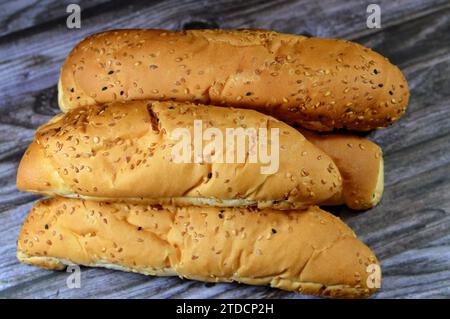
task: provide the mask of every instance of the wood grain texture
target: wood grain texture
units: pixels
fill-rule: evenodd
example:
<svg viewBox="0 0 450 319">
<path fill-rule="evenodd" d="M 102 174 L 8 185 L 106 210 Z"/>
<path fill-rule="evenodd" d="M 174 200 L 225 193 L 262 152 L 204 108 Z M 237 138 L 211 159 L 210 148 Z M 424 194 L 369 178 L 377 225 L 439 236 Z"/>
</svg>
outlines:
<svg viewBox="0 0 450 319">
<path fill-rule="evenodd" d="M 32 0 L 16 0 L 14 1 L 4 0 L 0 2 L 0 36 L 16 32 L 24 31 L 37 25 L 54 23 L 57 20 L 65 20 L 67 17 L 66 9 L 69 4 L 78 4 L 82 9 L 84 14 L 95 10 L 99 10 L 103 7 L 111 4 L 106 0 L 52 0 L 48 1 Z"/>
<path fill-rule="evenodd" d="M 82 28 L 78 31 L 65 29 L 65 2 L 57 1 L 18 1 L 17 7 L 10 2 L 0 1 L 0 85 L 0 298 L 42 297 L 47 298 L 175 298 L 306 298 L 302 296 L 263 287 L 252 287 L 235 284 L 207 284 L 175 278 L 154 278 L 108 270 L 83 268 L 81 289 L 68 289 L 66 285 L 67 273 L 46 271 L 38 268 L 19 264 L 15 257 L 15 245 L 20 226 L 37 195 L 18 192 L 15 187 L 15 176 L 18 162 L 38 126 L 57 113 L 56 86 L 59 68 L 65 56 L 76 43 L 88 34 L 112 28 L 151 27 L 174 29 L 202 27 L 240 28 L 247 27 L 272 29 L 284 32 L 351 39 L 376 49 L 402 68 L 410 84 L 411 96 L 409 108 L 404 118 L 389 128 L 372 132 L 367 136 L 382 145 L 385 156 L 386 185 L 383 200 L 375 209 L 357 214 L 343 207 L 336 207 L 331 210 L 343 218 L 375 252 L 381 261 L 384 276 L 382 290 L 373 298 L 450 298 L 450 89 L 450 3 L 443 0 L 418 0 L 378 1 L 382 11 L 382 29 L 365 28 L 366 8 L 371 1 L 201 1 L 99 1 L 82 1 Z"/>
</svg>

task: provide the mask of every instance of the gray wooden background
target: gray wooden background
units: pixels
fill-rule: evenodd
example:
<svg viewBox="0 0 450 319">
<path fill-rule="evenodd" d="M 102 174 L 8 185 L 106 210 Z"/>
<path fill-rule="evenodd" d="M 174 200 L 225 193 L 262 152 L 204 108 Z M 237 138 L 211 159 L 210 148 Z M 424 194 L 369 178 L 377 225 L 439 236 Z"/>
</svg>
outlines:
<svg viewBox="0 0 450 319">
<path fill-rule="evenodd" d="M 20 226 L 32 204 L 39 196 L 18 192 L 15 186 L 16 168 L 37 127 L 58 112 L 56 98 L 56 84 L 60 65 L 72 47 L 86 35 L 112 28 L 163 28 L 172 29 L 217 27 L 224 28 L 266 28 L 284 32 L 326 37 L 336 37 L 354 40 L 381 52 L 405 72 L 411 91 L 411 100 L 406 116 L 390 128 L 370 133 L 369 137 L 381 145 L 385 155 L 385 193 L 380 206 L 367 212 L 355 213 L 341 207 L 334 209 L 375 252 L 381 261 L 384 275 L 382 289 L 374 298 L 450 298 L 450 4 L 449 0 L 349 1 L 243 1 L 136 1 L 76 0 L 18 1 L 0 0 L 0 298 L 213 298 L 305 298 L 298 295 L 263 287 L 252 287 L 235 284 L 207 284 L 175 278 L 154 278 L 108 270 L 82 268 L 81 289 L 68 289 L 65 284 L 69 273 L 48 271 L 19 264 L 15 257 L 16 241 Z M 79 2 L 82 9 L 80 30 L 66 29 L 66 5 Z M 374 2 L 381 6 L 381 29 L 367 29 L 366 24 L 366 6 Z"/>
</svg>

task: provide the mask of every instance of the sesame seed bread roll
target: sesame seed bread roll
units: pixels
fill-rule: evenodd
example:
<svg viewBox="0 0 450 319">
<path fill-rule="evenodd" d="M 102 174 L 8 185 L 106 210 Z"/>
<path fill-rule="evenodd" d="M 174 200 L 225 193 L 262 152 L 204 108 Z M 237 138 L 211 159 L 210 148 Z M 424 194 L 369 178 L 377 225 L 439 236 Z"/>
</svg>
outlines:
<svg viewBox="0 0 450 319">
<path fill-rule="evenodd" d="M 160 30 L 137 30 L 133 29 L 103 32 L 89 37 L 78 44 L 71 52 L 62 66 L 59 83 L 59 105 L 64 112 L 77 107 L 107 102 L 143 99 L 187 101 L 254 109 L 273 116 L 290 124 L 297 124 L 313 130 L 328 131 L 339 128 L 363 131 L 387 126 L 398 119 L 405 111 L 409 98 L 408 85 L 401 71 L 380 54 L 358 44 L 343 40 L 314 38 L 259 30 L 194 30 L 179 32 Z"/>
<path fill-rule="evenodd" d="M 187 207 L 170 207 L 123 203 L 111 203 L 58 197 L 40 201 L 33 207 L 22 227 L 18 240 L 17 255 L 21 262 L 52 269 L 64 269 L 66 265 L 75 264 L 96 267 L 103 267 L 157 276 L 173 276 L 209 282 L 230 282 L 235 281 L 252 285 L 265 285 L 294 292 L 331 297 L 365 297 L 375 292 L 369 277 L 372 271 L 365 270 L 371 265 L 379 266 L 377 259 L 367 246 L 357 239 L 353 231 L 338 218 L 313 206 L 304 211 L 292 210 L 282 214 L 272 209 L 259 210 L 247 208 Z"/>
<path fill-rule="evenodd" d="M 324 133 L 320 134 L 303 129 L 298 129 L 307 139 L 310 142 L 322 150 L 331 157 L 341 174 L 343 181 L 342 192 L 322 205 L 337 205 L 344 204 L 353 209 L 358 210 L 365 210 L 373 207 L 377 205 L 381 199 L 384 188 L 384 168 L 382 150 L 378 145 L 367 139 L 354 135 L 338 133 Z"/>
<path fill-rule="evenodd" d="M 20 190 L 52 196 L 77 197 L 99 200 L 133 200 L 156 204 L 235 206 L 249 206 L 285 208 L 301 208 L 324 202 L 342 190 L 342 179 L 338 170 L 329 156 L 306 140 L 297 130 L 278 120 L 253 110 L 228 108 L 171 102 L 151 102 L 142 100 L 129 102 L 124 106 L 122 102 L 78 108 L 54 119 L 37 130 L 34 140 L 24 155 L 18 168 L 17 185 Z M 195 164 L 192 154 L 188 154 L 190 163 L 175 161 L 173 155 L 183 154 L 177 151 L 179 141 L 172 134 L 178 129 L 182 128 L 188 131 L 191 137 L 188 141 L 189 146 L 195 137 L 194 120 L 202 121 L 201 128 L 205 134 L 208 128 L 215 128 L 223 138 L 222 158 L 211 158 L 211 163 L 207 162 L 208 158 L 203 155 L 202 162 Z M 226 149 L 226 131 L 231 128 L 267 129 L 267 138 L 257 139 L 255 149 L 257 153 L 256 163 L 251 161 L 249 139 L 245 138 L 245 149 L 241 150 L 242 162 L 238 162 L 238 139 L 235 139 L 235 147 Z M 274 157 L 266 165 L 259 146 L 268 144 L 268 152 Z M 234 157 L 227 163 L 227 150 Z M 203 150 L 208 156 L 207 146 L 205 140 Z M 268 172 L 262 172 L 269 167 L 274 170 Z M 278 129 L 278 137 L 272 136 Z"/>
</svg>

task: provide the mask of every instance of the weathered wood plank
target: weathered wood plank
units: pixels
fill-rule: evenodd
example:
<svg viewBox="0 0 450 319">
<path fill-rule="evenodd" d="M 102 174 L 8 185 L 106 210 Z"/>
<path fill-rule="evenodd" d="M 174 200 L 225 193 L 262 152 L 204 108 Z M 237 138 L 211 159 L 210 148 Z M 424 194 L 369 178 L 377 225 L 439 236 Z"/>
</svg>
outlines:
<svg viewBox="0 0 450 319">
<path fill-rule="evenodd" d="M 373 132 L 368 135 L 382 146 L 385 154 L 386 188 L 381 204 L 368 212 L 354 213 L 343 207 L 333 208 L 375 252 L 381 260 L 384 275 L 383 288 L 375 297 L 386 298 L 450 297 L 450 132 L 450 78 L 450 37 L 447 31 L 450 27 L 449 6 L 447 1 L 381 1 L 383 30 L 369 30 L 364 27 L 366 2 L 338 2 L 333 0 L 323 2 L 301 1 L 273 1 L 265 3 L 231 1 L 214 5 L 192 1 L 145 4 L 132 1 L 117 10 L 108 9 L 97 15 L 88 16 L 81 31 L 67 31 L 63 25 L 44 24 L 25 32 L 0 38 L 0 75 L 4 80 L 0 85 L 0 215 L 0 297 L 25 297 L 68 298 L 72 297 L 135 298 L 305 298 L 301 296 L 263 287 L 251 287 L 235 284 L 208 285 L 176 278 L 154 278 L 108 270 L 82 268 L 82 289 L 67 289 L 65 282 L 68 274 L 63 272 L 51 272 L 18 263 L 15 257 L 15 244 L 20 225 L 36 195 L 20 193 L 15 189 L 15 176 L 17 164 L 27 144 L 31 141 L 35 128 L 57 113 L 55 85 L 60 64 L 74 43 L 87 34 L 111 27 L 152 27 L 179 28 L 188 23 L 198 21 L 210 26 L 231 27 L 260 27 L 295 33 L 308 33 L 313 35 L 351 38 L 374 48 L 387 56 L 404 70 L 411 88 L 411 102 L 406 116 L 390 128 Z M 185 13 L 181 20 L 178 12 Z"/>
<path fill-rule="evenodd" d="M 322 36 L 338 29 L 342 30 L 342 36 L 348 35 L 353 36 L 367 34 L 375 31 L 365 28 L 366 8 L 370 1 L 362 1 L 358 2 L 330 0 L 322 1 L 319 5 L 314 2 L 305 0 L 297 1 L 245 1 L 208 1 L 200 4 L 196 1 L 166 1 L 168 6 L 158 7 L 158 3 L 150 3 L 137 0 L 117 1 L 97 0 L 93 1 L 79 0 L 55 0 L 39 1 L 19 0 L 14 2 L 8 1 L 0 1 L 0 36 L 43 25 L 55 24 L 64 22 L 67 16 L 66 9 L 68 4 L 80 4 L 83 20 L 98 16 L 100 12 L 113 11 L 129 17 L 130 10 L 141 11 L 153 7 L 157 9 L 165 9 L 159 11 L 163 20 L 169 19 L 176 20 L 173 10 L 174 6 L 181 9 L 185 16 L 179 23 L 178 28 L 187 25 L 194 27 L 199 26 L 231 28 L 246 24 L 250 27 L 263 27 L 285 31 L 302 26 L 302 32 Z M 437 10 L 446 2 L 441 0 L 413 1 L 402 0 L 394 3 L 387 1 L 379 1 L 383 14 L 383 27 L 395 24 L 399 24 L 405 21 Z"/>
<path fill-rule="evenodd" d="M 43 24 L 56 23 L 56 20 L 66 19 L 68 15 L 65 10 L 69 4 L 79 4 L 84 14 L 86 11 L 97 10 L 101 10 L 100 5 L 105 5 L 108 0 L 92 0 L 88 1 L 84 0 L 49 0 L 45 1 L 37 0 L 21 0 L 9 1 L 0 1 L 0 36 L 6 35 L 12 33 L 25 30 L 29 28 Z"/>
</svg>

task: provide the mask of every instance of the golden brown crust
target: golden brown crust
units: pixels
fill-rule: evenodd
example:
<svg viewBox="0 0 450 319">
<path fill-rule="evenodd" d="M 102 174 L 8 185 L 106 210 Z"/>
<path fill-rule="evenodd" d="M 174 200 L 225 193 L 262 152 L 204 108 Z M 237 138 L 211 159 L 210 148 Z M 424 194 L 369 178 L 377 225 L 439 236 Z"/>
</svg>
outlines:
<svg viewBox="0 0 450 319">
<path fill-rule="evenodd" d="M 378 204 L 381 199 L 384 187 L 384 180 L 383 157 L 381 148 L 376 144 L 367 139 L 354 135 L 338 133 L 328 134 L 319 134 L 303 129 L 298 129 L 309 141 L 329 155 L 335 163 L 341 174 L 343 181 L 342 194 L 338 194 L 324 204 L 334 205 L 345 204 L 349 207 L 356 210 L 363 210 L 371 208 Z"/>
<path fill-rule="evenodd" d="M 282 122 L 252 110 L 235 109 L 170 102 L 150 102 L 141 100 L 127 103 L 126 107 L 118 103 L 77 108 L 43 126 L 37 131 L 35 139 L 21 161 L 18 171 L 17 184 L 19 189 L 52 196 L 57 195 L 69 197 L 79 196 L 92 199 L 120 199 L 147 200 L 151 203 L 164 203 L 173 198 L 185 203 L 199 204 L 199 200 L 213 200 L 212 205 L 237 206 L 257 205 L 261 206 L 276 206 L 281 208 L 304 207 L 323 202 L 342 190 L 342 183 L 340 174 L 332 160 L 322 151 L 311 144 L 297 131 Z M 260 161 L 251 164 L 247 156 L 244 163 L 176 163 L 172 161 L 172 149 L 178 141 L 171 139 L 171 134 L 176 128 L 185 127 L 193 135 L 193 120 L 203 120 L 204 127 L 216 127 L 225 136 L 226 129 L 239 127 L 279 129 L 279 169 L 273 174 L 261 174 L 261 167 L 268 166 Z"/>
<path fill-rule="evenodd" d="M 194 101 L 202 103 L 255 109 L 289 123 L 320 131 L 328 131 L 337 128 L 345 128 L 353 130 L 368 130 L 386 126 L 395 121 L 404 113 L 409 99 L 408 85 L 401 71 L 381 55 L 358 44 L 343 40 L 314 38 L 257 30 L 196 30 L 177 32 L 158 30 L 116 30 L 90 36 L 75 47 L 62 66 L 59 87 L 59 101 L 61 109 L 65 111 L 80 106 L 106 102 L 139 99 Z"/>
<path fill-rule="evenodd" d="M 368 287 L 367 280 L 369 275 L 366 270 L 369 264 L 379 264 L 375 256 L 340 219 L 314 206 L 305 211 L 289 211 L 283 214 L 271 209 L 259 211 L 247 208 L 186 207 L 182 208 L 111 203 L 73 199 L 54 198 L 40 201 L 32 209 L 23 226 L 18 239 L 18 258 L 23 262 L 53 269 L 60 269 L 66 264 L 74 263 L 89 266 L 101 266 L 152 275 L 177 275 L 192 279 L 215 282 L 237 281 L 255 285 L 265 285 L 296 292 L 333 297 L 365 297 L 377 290 Z"/>
</svg>

